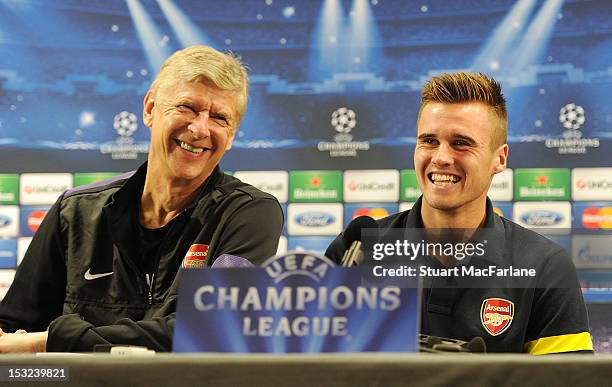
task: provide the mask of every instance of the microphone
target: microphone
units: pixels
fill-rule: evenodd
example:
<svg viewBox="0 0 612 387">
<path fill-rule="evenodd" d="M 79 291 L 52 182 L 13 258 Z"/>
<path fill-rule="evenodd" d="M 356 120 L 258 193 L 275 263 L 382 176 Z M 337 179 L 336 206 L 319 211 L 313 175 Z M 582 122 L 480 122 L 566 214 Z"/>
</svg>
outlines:
<svg viewBox="0 0 612 387">
<path fill-rule="evenodd" d="M 378 224 L 374 219 L 368 216 L 360 216 L 350 222 L 343 234 L 343 240 L 346 250 L 341 260 L 341 266 L 348 267 L 359 265 L 363 261 L 362 242 L 362 229 L 378 229 Z"/>
<path fill-rule="evenodd" d="M 228 254 L 223 254 L 218 256 L 215 260 L 211 266 L 211 268 L 248 268 L 255 267 L 255 265 L 245 258 Z"/>
<path fill-rule="evenodd" d="M 419 337 L 419 351 L 422 352 L 436 353 L 445 352 L 468 353 L 486 353 L 486 344 L 483 338 L 479 336 L 474 337 L 468 342 L 462 341 L 460 340 L 420 334 Z"/>
</svg>

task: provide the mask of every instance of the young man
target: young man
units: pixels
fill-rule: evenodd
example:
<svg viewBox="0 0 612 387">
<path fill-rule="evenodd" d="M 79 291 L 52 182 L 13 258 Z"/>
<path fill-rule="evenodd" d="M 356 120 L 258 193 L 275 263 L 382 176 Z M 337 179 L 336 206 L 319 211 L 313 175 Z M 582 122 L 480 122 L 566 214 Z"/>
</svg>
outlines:
<svg viewBox="0 0 612 387">
<path fill-rule="evenodd" d="M 494 232 L 499 240 L 489 241 L 486 257 L 488 263 L 503 267 L 513 266 L 534 269 L 536 276 L 527 288 L 509 276 L 495 279 L 495 286 L 485 288 L 438 286 L 443 280 L 439 278 L 427 278 L 423 296 L 421 333 L 425 334 L 467 340 L 477 336 L 484 337 L 489 352 L 526 352 L 534 354 L 592 351 L 586 311 L 573 262 L 564 250 L 540 235 L 496 215 L 487 194 L 493 176 L 506 168 L 508 149 L 506 142 L 507 112 L 500 85 L 483 74 L 457 73 L 435 76 L 424 85 L 417 125 L 417 139 L 414 160 L 418 182 L 423 194 L 411 210 L 378 220 L 381 236 L 398 229 L 482 229 Z M 328 248 L 326 255 L 339 262 L 346 248 L 340 235 Z M 452 263 L 444 256 L 436 256 L 430 266 L 446 269 Z"/>
<path fill-rule="evenodd" d="M 256 264 L 275 254 L 283 220 L 281 207 L 274 197 L 221 172 L 218 163 L 230 146 L 246 109 L 248 86 L 247 73 L 237 58 L 204 46 L 194 46 L 174 53 L 164 64 L 144 99 L 143 118 L 152 133 L 148 162 L 136 171 L 108 181 L 68 191 L 61 196 L 49 212 L 32 242 L 0 307 L 0 327 L 7 332 L 18 330 L 15 334 L 3 333 L 0 337 L 0 352 L 92 351 L 95 344 L 119 344 L 142 345 L 158 351 L 170 351 L 173 334 L 179 267 L 207 267 L 221 254 L 230 254 L 247 258 Z"/>
</svg>

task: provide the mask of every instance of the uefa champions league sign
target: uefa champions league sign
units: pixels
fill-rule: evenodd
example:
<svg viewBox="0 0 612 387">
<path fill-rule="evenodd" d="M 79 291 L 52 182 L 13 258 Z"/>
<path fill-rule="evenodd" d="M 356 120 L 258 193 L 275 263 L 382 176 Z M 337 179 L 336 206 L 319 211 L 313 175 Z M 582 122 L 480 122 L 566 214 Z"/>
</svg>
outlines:
<svg viewBox="0 0 612 387">
<path fill-rule="evenodd" d="M 294 252 L 268 260 L 262 267 L 242 269 L 195 269 L 182 271 L 173 348 L 174 352 L 288 353 L 355 352 L 412 352 L 417 350 L 417 337 L 419 318 L 418 289 L 414 286 L 374 286 L 364 283 L 359 268 L 338 268 L 327 258 L 304 252 Z"/>
</svg>

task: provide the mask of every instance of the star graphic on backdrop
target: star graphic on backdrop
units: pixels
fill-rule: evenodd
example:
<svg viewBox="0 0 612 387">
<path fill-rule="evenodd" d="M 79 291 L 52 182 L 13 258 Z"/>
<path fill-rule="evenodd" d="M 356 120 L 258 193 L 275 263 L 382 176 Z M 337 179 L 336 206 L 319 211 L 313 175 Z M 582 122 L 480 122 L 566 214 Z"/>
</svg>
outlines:
<svg viewBox="0 0 612 387">
<path fill-rule="evenodd" d="M 318 177 L 313 177 L 310 181 L 311 186 L 315 188 L 319 187 L 321 183 L 321 179 Z"/>
</svg>

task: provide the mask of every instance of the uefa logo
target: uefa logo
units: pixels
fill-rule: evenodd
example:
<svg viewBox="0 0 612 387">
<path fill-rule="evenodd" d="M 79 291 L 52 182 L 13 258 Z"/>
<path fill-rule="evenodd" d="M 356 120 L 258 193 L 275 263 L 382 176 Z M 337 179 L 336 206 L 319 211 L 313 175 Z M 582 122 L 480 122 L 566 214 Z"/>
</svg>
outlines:
<svg viewBox="0 0 612 387">
<path fill-rule="evenodd" d="M 584 124 L 585 120 L 585 112 L 583 107 L 573 103 L 569 103 L 561 108 L 559 114 L 559 119 L 563 126 L 567 129 L 573 130 L 577 130 Z"/>
<path fill-rule="evenodd" d="M 113 126 L 119 135 L 123 137 L 129 137 L 136 131 L 138 126 L 137 121 L 136 115 L 127 111 L 122 111 L 114 116 L 114 122 Z"/>
</svg>

